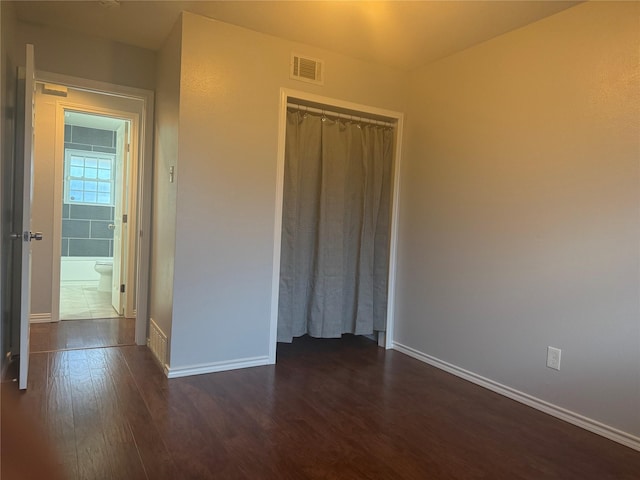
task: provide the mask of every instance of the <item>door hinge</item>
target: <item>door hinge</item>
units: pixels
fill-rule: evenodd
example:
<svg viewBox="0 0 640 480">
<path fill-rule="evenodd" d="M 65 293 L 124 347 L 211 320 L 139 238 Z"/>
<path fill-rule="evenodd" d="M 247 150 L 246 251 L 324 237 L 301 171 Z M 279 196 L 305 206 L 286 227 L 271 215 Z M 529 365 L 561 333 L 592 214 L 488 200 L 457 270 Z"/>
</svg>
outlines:
<svg viewBox="0 0 640 480">
<path fill-rule="evenodd" d="M 126 150 L 129 154 L 130 150 L 130 145 L 128 142 L 126 146 Z"/>
<path fill-rule="evenodd" d="M 120 288 L 120 292 L 123 293 L 125 293 L 125 284 L 121 284 Z"/>
<path fill-rule="evenodd" d="M 125 224 L 127 223 L 128 218 L 127 214 L 123 214 L 122 219 L 122 223 Z"/>
</svg>

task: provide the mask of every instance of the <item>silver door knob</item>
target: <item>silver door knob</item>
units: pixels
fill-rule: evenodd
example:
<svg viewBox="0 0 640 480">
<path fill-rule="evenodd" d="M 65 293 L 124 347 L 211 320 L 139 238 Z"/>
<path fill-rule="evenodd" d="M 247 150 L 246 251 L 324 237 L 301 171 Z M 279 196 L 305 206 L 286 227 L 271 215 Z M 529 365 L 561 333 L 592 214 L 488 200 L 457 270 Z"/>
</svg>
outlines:
<svg viewBox="0 0 640 480">
<path fill-rule="evenodd" d="M 108 224 L 108 229 L 113 230 L 116 228 L 116 225 L 112 223 L 110 224 Z"/>
<path fill-rule="evenodd" d="M 43 239 L 43 234 L 40 232 L 30 232 L 29 236 L 29 240 L 34 240 L 39 241 Z"/>
</svg>

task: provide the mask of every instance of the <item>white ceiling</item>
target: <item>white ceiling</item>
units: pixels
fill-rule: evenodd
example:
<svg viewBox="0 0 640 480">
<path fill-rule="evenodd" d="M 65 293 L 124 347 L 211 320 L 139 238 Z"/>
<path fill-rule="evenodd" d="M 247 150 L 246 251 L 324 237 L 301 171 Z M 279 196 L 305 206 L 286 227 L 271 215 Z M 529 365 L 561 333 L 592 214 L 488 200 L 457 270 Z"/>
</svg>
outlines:
<svg viewBox="0 0 640 480">
<path fill-rule="evenodd" d="M 122 0 L 119 5 L 104 7 L 101 3 L 118 3 L 111 0 L 95 1 L 19 1 L 14 3 L 20 21 L 65 28 L 154 50 L 160 47 L 182 10 L 188 11 L 261 32 L 339 52 L 349 56 L 404 69 L 414 68 L 558 12 L 578 3 L 574 1 L 307 1 L 138 1 Z"/>
</svg>

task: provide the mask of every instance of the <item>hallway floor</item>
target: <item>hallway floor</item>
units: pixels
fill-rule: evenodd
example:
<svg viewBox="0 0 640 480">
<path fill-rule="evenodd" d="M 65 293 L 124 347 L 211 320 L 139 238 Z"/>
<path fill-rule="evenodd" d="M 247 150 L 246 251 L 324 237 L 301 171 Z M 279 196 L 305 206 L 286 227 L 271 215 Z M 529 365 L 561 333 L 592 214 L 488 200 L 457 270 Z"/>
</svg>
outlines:
<svg viewBox="0 0 640 480">
<path fill-rule="evenodd" d="M 45 352 L 72 349 L 104 347 L 135 344 L 135 318 L 104 318 L 100 319 L 92 319 L 30 324 L 30 353 Z"/>
<path fill-rule="evenodd" d="M 183 479 L 322 480 L 445 479 L 554 479 L 571 480 L 636 479 L 640 466 L 640 453 L 620 445 L 422 363 L 396 351 L 385 351 L 364 338 L 347 336 L 341 340 L 296 339 L 292 344 L 278 344 L 278 364 L 168 380 L 147 347 L 129 346 L 31 354 L 28 391 L 18 395 L 15 383 L 2 384 L 3 405 L 12 405 L 12 415 L 35 422 L 33 428 L 54 452 L 65 479 L 178 480 Z M 34 463 L 43 458 L 25 445 L 24 457 Z"/>
</svg>

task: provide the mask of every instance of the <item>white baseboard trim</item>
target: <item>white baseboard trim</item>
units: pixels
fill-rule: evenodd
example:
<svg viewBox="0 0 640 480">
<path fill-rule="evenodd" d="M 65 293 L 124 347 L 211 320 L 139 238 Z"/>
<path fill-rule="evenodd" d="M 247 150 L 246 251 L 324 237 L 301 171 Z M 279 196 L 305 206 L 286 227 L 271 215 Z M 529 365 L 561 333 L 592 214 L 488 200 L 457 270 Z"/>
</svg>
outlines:
<svg viewBox="0 0 640 480">
<path fill-rule="evenodd" d="M 507 386 L 414 349 L 394 341 L 393 349 L 440 369 L 497 393 L 589 431 L 636 450 L 640 452 L 640 437 L 633 435 L 553 404 Z"/>
<path fill-rule="evenodd" d="M 52 322 L 52 317 L 51 313 L 38 313 L 36 314 L 30 314 L 30 315 L 29 319 L 30 323 L 48 323 Z"/>
<path fill-rule="evenodd" d="M 181 367 L 172 368 L 168 366 L 165 366 L 165 373 L 168 378 L 174 378 L 225 371 L 258 366 L 270 365 L 268 356 L 261 356 L 235 360 L 192 365 Z"/>
</svg>

